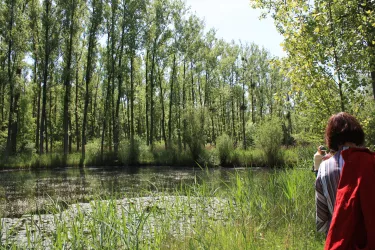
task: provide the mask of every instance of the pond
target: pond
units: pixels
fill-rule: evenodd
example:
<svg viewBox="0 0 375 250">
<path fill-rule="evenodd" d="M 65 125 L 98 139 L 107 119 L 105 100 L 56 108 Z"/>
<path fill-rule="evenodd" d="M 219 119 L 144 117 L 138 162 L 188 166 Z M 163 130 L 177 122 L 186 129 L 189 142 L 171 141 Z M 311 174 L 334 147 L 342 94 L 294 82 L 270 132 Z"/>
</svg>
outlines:
<svg viewBox="0 0 375 250">
<path fill-rule="evenodd" d="M 101 199 L 110 197 L 113 198 L 138 197 L 149 194 L 150 192 L 159 193 L 166 193 L 180 189 L 184 185 L 189 185 L 203 181 L 206 183 L 215 182 L 227 182 L 234 171 L 246 171 L 243 169 L 235 169 L 215 168 L 211 169 L 189 168 L 163 167 L 151 167 L 133 168 L 117 167 L 111 168 L 91 167 L 87 167 L 82 169 L 76 168 L 47 169 L 31 170 L 16 170 L 0 171 L 0 217 L 19 217 L 26 213 L 34 212 L 43 213 L 48 207 L 58 202 L 66 205 L 74 203 L 87 202 L 95 198 Z"/>
</svg>

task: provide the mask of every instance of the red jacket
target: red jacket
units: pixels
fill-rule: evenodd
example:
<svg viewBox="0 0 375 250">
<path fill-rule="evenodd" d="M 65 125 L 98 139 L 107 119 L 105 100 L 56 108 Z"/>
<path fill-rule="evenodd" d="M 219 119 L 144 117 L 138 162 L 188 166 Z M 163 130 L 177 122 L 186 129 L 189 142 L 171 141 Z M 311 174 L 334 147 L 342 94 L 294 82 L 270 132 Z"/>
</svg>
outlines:
<svg viewBox="0 0 375 250">
<path fill-rule="evenodd" d="M 337 190 L 335 206 L 329 231 L 326 239 L 325 250 L 332 249 L 375 249 L 375 154 L 366 149 L 356 148 L 351 148 L 342 152 L 344 163 L 339 184 Z"/>
</svg>

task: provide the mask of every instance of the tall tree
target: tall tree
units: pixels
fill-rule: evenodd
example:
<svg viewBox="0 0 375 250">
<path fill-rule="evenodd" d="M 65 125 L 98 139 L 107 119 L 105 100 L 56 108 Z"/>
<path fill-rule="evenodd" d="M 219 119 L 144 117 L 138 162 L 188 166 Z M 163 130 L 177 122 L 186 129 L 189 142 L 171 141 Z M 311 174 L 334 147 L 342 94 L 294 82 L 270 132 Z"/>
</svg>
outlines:
<svg viewBox="0 0 375 250">
<path fill-rule="evenodd" d="M 41 10 L 40 1 L 32 0 L 30 8 L 30 17 L 31 39 L 31 43 L 32 57 L 34 61 L 33 64 L 33 81 L 36 86 L 36 93 L 33 97 L 37 100 L 34 103 L 34 107 L 37 106 L 35 111 L 35 107 L 33 111 L 33 115 L 36 119 L 35 148 L 38 149 L 39 147 L 39 138 L 40 112 L 41 90 L 40 77 L 40 73 L 39 71 L 41 58 L 40 47 L 40 31 L 41 23 L 40 25 Z"/>
<path fill-rule="evenodd" d="M 169 28 L 171 21 L 171 13 L 170 4 L 168 0 L 156 0 L 153 4 L 153 15 L 151 16 L 152 20 L 152 25 L 149 31 L 151 35 L 151 39 L 152 43 L 151 48 L 151 58 L 150 81 L 150 137 L 150 144 L 153 148 L 153 144 L 155 128 L 154 119 L 155 121 L 155 109 L 154 111 L 155 104 L 154 95 L 155 85 L 157 74 L 155 75 L 157 58 L 158 48 L 168 41 L 167 40 L 171 37 L 171 32 Z"/>
<path fill-rule="evenodd" d="M 86 60 L 85 75 L 85 86 L 84 109 L 83 113 L 82 134 L 82 138 L 81 159 L 80 164 L 83 165 L 85 158 L 87 138 L 86 140 L 87 117 L 89 101 L 90 97 L 90 86 L 92 81 L 92 77 L 95 69 L 96 50 L 99 32 L 99 28 L 102 21 L 103 4 L 102 0 L 93 0 L 89 2 L 91 7 L 89 27 L 88 30 L 88 44 Z"/>
<path fill-rule="evenodd" d="M 69 134 L 71 121 L 69 108 L 71 96 L 71 86 L 73 70 L 72 69 L 74 53 L 74 48 L 76 40 L 78 37 L 79 25 L 81 25 L 79 21 L 78 15 L 82 7 L 82 3 L 78 0 L 72 0 L 67 2 L 63 1 L 59 2 L 59 6 L 60 5 L 63 24 L 63 33 L 64 47 L 63 60 L 64 64 L 63 69 L 64 96 L 63 121 L 63 131 L 64 135 L 63 144 L 64 159 L 66 160 L 66 158 L 69 152 L 69 146 L 71 142 L 69 144 Z"/>
<path fill-rule="evenodd" d="M 374 54 L 372 49 L 375 43 L 375 30 L 373 26 L 375 19 L 373 13 L 375 5 L 372 1 L 340 1 L 288 2 L 276 0 L 269 1 L 257 0 L 251 0 L 253 7 L 260 8 L 265 10 L 264 16 L 271 14 L 280 33 L 284 35 L 284 47 L 288 55 L 283 61 L 284 73 L 292 80 L 293 90 L 301 91 L 305 107 L 310 107 L 309 112 L 317 123 L 321 123 L 323 117 L 332 112 L 343 110 L 350 111 L 354 103 L 359 101 L 356 94 L 370 85 L 373 89 L 373 94 L 375 99 L 375 75 L 373 71 Z M 322 87 L 328 91 L 321 91 Z M 366 74 L 370 77 L 362 77 Z"/>
<path fill-rule="evenodd" d="M 9 86 L 9 99 L 8 106 L 9 104 L 8 121 L 8 129 L 6 147 L 6 158 L 10 155 L 16 154 L 17 143 L 18 123 L 18 108 L 19 104 L 20 90 L 22 67 L 22 61 L 26 51 L 29 33 L 26 30 L 28 17 L 27 16 L 27 2 L 19 0 L 10 0 L 5 2 L 4 8 L 2 12 L 2 16 L 5 20 L 4 35 L 6 47 L 6 79 Z"/>
<path fill-rule="evenodd" d="M 142 32 L 144 32 L 144 28 L 145 24 L 143 20 L 146 12 L 146 1 L 132 0 L 129 3 L 128 12 L 128 16 L 127 14 L 129 26 L 128 31 L 128 40 L 129 44 L 128 48 L 128 52 L 130 59 L 130 117 L 130 136 L 131 148 L 134 148 L 134 137 L 135 133 L 134 124 L 134 105 L 135 79 L 134 74 L 135 76 L 134 68 L 136 52 L 142 45 Z"/>
<path fill-rule="evenodd" d="M 59 29 L 56 17 L 57 14 L 56 7 L 51 0 L 44 0 L 43 3 L 42 24 L 41 45 L 41 50 L 42 58 L 41 56 L 42 76 L 42 109 L 40 122 L 39 141 L 39 153 L 42 154 L 44 153 L 44 147 L 46 131 L 47 123 L 47 116 L 46 111 L 47 107 L 47 91 L 48 81 L 50 78 L 51 61 L 53 60 L 53 55 L 56 51 L 58 44 L 59 35 L 58 34 L 58 29 Z M 38 119 L 37 120 L 37 127 L 39 126 Z M 37 57 L 33 60 L 37 61 Z M 38 106 L 38 111 L 39 109 L 39 104 Z M 38 117 L 39 115 L 39 110 L 38 112 Z"/>
<path fill-rule="evenodd" d="M 106 23 L 107 40 L 106 49 L 106 54 L 107 86 L 105 93 L 106 96 L 104 102 L 104 114 L 102 120 L 102 127 L 101 150 L 101 157 L 103 160 L 104 149 L 105 135 L 108 128 L 108 135 L 109 151 L 112 151 L 112 131 L 111 124 L 114 120 L 114 114 L 113 105 L 115 85 L 115 68 L 117 59 L 116 56 L 116 49 L 118 37 L 117 34 L 117 25 L 119 16 L 118 15 L 118 4 L 119 4 L 117 0 L 112 0 L 106 3 L 106 9 L 105 13 Z"/>
</svg>

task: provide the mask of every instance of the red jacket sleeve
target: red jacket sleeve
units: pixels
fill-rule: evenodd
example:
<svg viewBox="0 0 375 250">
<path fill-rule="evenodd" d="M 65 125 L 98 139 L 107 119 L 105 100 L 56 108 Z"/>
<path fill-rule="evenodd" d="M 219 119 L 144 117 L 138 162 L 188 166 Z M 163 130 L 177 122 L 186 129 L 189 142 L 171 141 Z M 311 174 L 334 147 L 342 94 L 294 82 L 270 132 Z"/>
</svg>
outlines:
<svg viewBox="0 0 375 250">
<path fill-rule="evenodd" d="M 342 172 L 336 196 L 336 201 L 332 220 L 325 244 L 325 249 L 375 249 L 375 178 L 374 155 L 367 150 L 352 148 L 341 152 L 345 162 Z"/>
<path fill-rule="evenodd" d="M 367 236 L 367 249 L 375 249 L 375 169 L 374 165 L 367 164 L 362 168 L 363 172 L 361 180 L 360 191 L 360 204 L 361 208 Z"/>
</svg>

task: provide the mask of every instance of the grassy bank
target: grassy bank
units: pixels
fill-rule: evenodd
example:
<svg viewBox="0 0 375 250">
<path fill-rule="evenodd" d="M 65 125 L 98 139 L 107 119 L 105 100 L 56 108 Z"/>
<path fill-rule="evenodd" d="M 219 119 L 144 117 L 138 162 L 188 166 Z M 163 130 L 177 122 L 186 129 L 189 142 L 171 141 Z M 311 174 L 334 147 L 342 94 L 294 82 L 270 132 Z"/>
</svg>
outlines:
<svg viewBox="0 0 375 250">
<path fill-rule="evenodd" d="M 171 194 L 158 194 L 157 203 L 137 207 L 134 201 L 120 207 L 115 199 L 104 201 L 99 198 L 91 203 L 92 212 L 88 212 L 79 205 L 75 206 L 73 214 L 67 220 L 59 211 L 60 207 L 56 205 L 52 219 L 56 229 L 50 234 L 44 232 L 35 223 L 24 227 L 26 237 L 24 243 L 25 248 L 44 249 L 47 245 L 54 249 L 61 249 L 65 248 L 78 249 L 84 248 L 89 249 L 318 249 L 323 247 L 324 236 L 316 233 L 314 218 L 314 177 L 312 173 L 306 170 L 307 166 L 302 166 L 303 169 L 292 169 L 273 171 L 248 171 L 240 173 L 231 174 L 226 182 L 219 181 L 205 182 L 197 181 L 196 185 L 181 186 Z M 1 247 L 13 249 L 17 249 L 19 242 L 14 242 L 15 231 L 9 230 L 2 224 L 3 239 Z M 220 208 L 212 204 L 212 198 L 223 202 Z M 174 199 L 172 205 L 166 201 L 171 197 L 185 197 Z M 220 212 L 220 216 L 215 215 Z"/>
<path fill-rule="evenodd" d="M 215 146 L 209 144 L 199 149 L 198 154 L 192 154 L 189 148 L 180 150 L 174 146 L 166 150 L 163 144 L 156 144 L 153 148 L 143 145 L 139 146 L 136 151 L 132 151 L 126 145 L 121 148 L 117 156 L 112 152 L 104 152 L 102 157 L 98 143 L 92 143 L 87 146 L 87 151 L 84 165 L 89 166 L 140 166 L 144 165 L 181 166 L 193 166 L 197 163 L 203 166 L 250 167 L 269 167 L 286 166 L 291 167 L 311 160 L 314 152 L 314 147 L 308 146 L 280 147 L 270 155 L 264 148 L 252 147 L 247 149 L 228 147 L 219 144 Z M 80 152 L 74 152 L 68 155 L 65 162 L 63 153 L 50 153 L 39 155 L 34 152 L 20 153 L 14 156 L 0 158 L 0 168 L 27 168 L 50 167 L 62 167 L 66 166 L 73 167 L 79 167 L 81 156 Z"/>
</svg>

